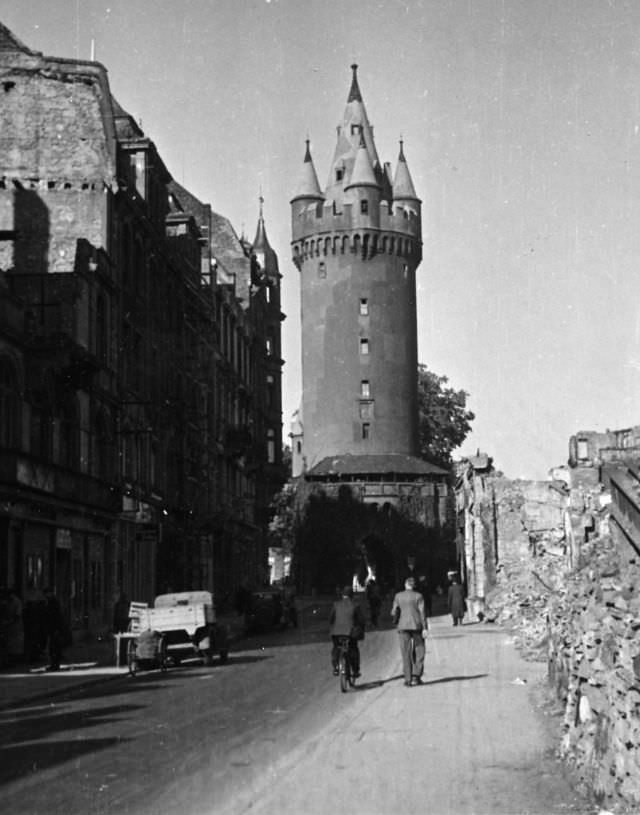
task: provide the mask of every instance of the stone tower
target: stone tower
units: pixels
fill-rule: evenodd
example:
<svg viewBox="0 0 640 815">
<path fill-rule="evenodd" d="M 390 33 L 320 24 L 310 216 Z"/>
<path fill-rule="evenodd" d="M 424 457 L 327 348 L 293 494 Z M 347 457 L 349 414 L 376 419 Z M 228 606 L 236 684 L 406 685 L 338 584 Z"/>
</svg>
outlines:
<svg viewBox="0 0 640 815">
<path fill-rule="evenodd" d="M 306 471 L 312 471 L 324 458 L 337 456 L 366 457 L 370 462 L 382 456 L 415 456 L 417 449 L 417 349 L 415 272 L 422 258 L 421 223 L 421 202 L 416 194 L 401 144 L 394 174 L 389 163 L 381 165 L 358 82 L 356 65 L 352 65 L 353 77 L 343 118 L 337 129 L 337 143 L 325 190 L 320 189 L 308 142 L 299 184 L 292 201 L 292 255 L 301 277 L 302 361 L 302 446 Z"/>
</svg>

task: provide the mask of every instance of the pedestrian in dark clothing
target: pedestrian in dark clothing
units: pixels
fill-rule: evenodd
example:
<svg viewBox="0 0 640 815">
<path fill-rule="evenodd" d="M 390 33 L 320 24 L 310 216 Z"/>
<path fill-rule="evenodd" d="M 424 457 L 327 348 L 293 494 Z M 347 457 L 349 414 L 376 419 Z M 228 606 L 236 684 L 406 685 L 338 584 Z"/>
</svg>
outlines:
<svg viewBox="0 0 640 815">
<path fill-rule="evenodd" d="M 364 639 L 365 621 L 360 606 L 353 601 L 353 591 L 350 586 L 344 586 L 341 599 L 334 602 L 330 614 L 329 619 L 332 641 L 331 661 L 334 675 L 338 674 L 339 649 L 338 645 L 339 637 L 349 636 L 349 654 L 355 677 L 360 676 L 360 657 L 358 641 Z"/>
<path fill-rule="evenodd" d="M 52 589 L 48 588 L 45 591 L 46 604 L 45 615 L 45 625 L 48 638 L 50 663 L 46 670 L 49 671 L 59 671 L 63 653 L 63 649 L 68 639 L 68 628 L 59 602 Z"/>
<path fill-rule="evenodd" d="M 454 626 L 461 625 L 466 611 L 466 604 L 463 586 L 458 581 L 457 576 L 453 575 L 451 579 L 451 584 L 448 590 L 448 610 L 451 615 Z"/>
<path fill-rule="evenodd" d="M 426 576 L 422 575 L 419 578 L 417 585 L 417 589 L 423 597 L 425 608 L 425 615 L 430 618 L 432 610 L 431 599 L 431 595 Z"/>
<path fill-rule="evenodd" d="M 418 685 L 422 684 L 422 676 L 424 668 L 425 648 L 425 639 L 427 634 L 428 626 L 424 608 L 424 600 L 421 594 L 415 590 L 415 578 L 409 576 L 405 581 L 405 589 L 395 595 L 393 602 L 391 613 L 399 635 L 400 648 L 402 660 L 405 686 Z"/>
<path fill-rule="evenodd" d="M 129 621 L 129 609 L 130 605 L 127 597 L 125 593 L 121 591 L 115 604 L 114 603 L 113 620 L 113 630 L 116 634 L 128 631 Z"/>
<path fill-rule="evenodd" d="M 380 589 L 375 579 L 372 579 L 368 582 L 365 590 L 369 609 L 371 624 L 375 627 L 377 627 L 382 601 Z"/>
</svg>

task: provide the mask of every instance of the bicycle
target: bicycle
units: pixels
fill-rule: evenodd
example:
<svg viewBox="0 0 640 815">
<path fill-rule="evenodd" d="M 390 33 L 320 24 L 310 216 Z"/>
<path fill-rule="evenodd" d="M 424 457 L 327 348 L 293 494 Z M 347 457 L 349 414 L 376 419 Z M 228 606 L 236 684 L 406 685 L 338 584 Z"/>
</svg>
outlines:
<svg viewBox="0 0 640 815">
<path fill-rule="evenodd" d="M 354 687 L 356 682 L 356 673 L 352 664 L 350 650 L 350 638 L 347 636 L 340 636 L 337 641 L 338 653 L 338 672 L 341 692 L 346 693 L 349 687 Z"/>
</svg>

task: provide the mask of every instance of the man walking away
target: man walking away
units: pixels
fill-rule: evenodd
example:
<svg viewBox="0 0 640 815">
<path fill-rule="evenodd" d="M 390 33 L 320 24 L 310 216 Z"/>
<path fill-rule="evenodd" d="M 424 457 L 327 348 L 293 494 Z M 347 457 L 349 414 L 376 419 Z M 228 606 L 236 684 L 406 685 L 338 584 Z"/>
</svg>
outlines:
<svg viewBox="0 0 640 815">
<path fill-rule="evenodd" d="M 349 654 L 355 677 L 360 676 L 360 657 L 358 645 L 358 640 L 364 639 L 364 632 L 365 624 L 364 617 L 360 608 L 353 600 L 353 592 L 351 586 L 344 586 L 341 599 L 334 602 L 329 618 L 331 628 L 332 646 L 331 659 L 334 675 L 338 675 L 339 671 L 338 667 L 339 651 L 338 643 L 341 636 L 349 636 Z"/>
<path fill-rule="evenodd" d="M 415 578 L 409 576 L 405 581 L 405 589 L 394 596 L 391 614 L 398 631 L 400 648 L 402 660 L 405 686 L 418 685 L 422 684 L 422 676 L 424 668 L 425 648 L 425 641 L 428 628 L 423 597 L 415 588 Z"/>
</svg>

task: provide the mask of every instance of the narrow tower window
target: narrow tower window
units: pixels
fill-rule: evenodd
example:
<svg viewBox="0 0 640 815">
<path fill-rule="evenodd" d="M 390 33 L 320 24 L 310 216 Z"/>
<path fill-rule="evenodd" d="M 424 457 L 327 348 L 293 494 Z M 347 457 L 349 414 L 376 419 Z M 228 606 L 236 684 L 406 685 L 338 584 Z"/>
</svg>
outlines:
<svg viewBox="0 0 640 815">
<path fill-rule="evenodd" d="M 367 380 L 362 380 L 361 383 L 360 394 L 362 398 L 370 398 L 370 382 Z"/>
<path fill-rule="evenodd" d="M 370 423 L 366 422 L 362 424 L 362 439 L 365 440 L 370 438 Z"/>
<path fill-rule="evenodd" d="M 360 353 L 363 355 L 368 355 L 369 353 L 369 340 L 361 337 L 360 342 Z"/>
<path fill-rule="evenodd" d="M 325 262 L 321 261 L 318 265 L 318 277 L 322 279 L 325 279 L 327 275 Z"/>
<path fill-rule="evenodd" d="M 368 299 L 362 297 L 359 302 L 359 312 L 361 316 L 369 316 L 369 308 Z"/>
<path fill-rule="evenodd" d="M 361 199 L 360 202 L 360 212 L 363 214 L 367 214 L 369 210 L 368 207 L 368 203 L 369 203 L 367 199 Z"/>
<path fill-rule="evenodd" d="M 344 173 L 344 169 L 339 167 L 336 171 L 336 181 L 341 181 L 343 178 Z"/>
</svg>

